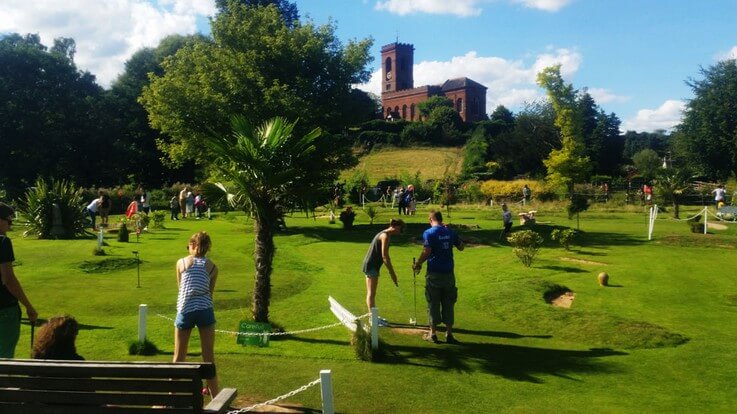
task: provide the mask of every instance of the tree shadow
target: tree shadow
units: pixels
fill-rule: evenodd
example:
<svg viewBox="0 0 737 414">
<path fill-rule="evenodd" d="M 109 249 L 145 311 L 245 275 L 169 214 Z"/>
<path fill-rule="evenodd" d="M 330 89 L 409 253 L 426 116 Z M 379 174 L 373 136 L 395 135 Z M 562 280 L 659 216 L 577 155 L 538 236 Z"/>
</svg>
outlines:
<svg viewBox="0 0 737 414">
<path fill-rule="evenodd" d="M 589 373 L 613 373 L 618 371 L 613 365 L 600 360 L 600 358 L 627 355 L 627 353 L 604 348 L 594 348 L 587 350 L 565 350 L 486 343 L 463 342 L 459 345 L 440 344 L 424 346 L 386 345 L 386 356 L 382 364 L 402 364 L 420 366 L 446 371 L 466 373 L 480 371 L 515 381 L 521 381 L 533 383 L 543 383 L 541 376 L 550 375 L 575 380 L 571 375 Z"/>
<path fill-rule="evenodd" d="M 539 266 L 538 268 L 542 269 L 546 269 L 560 272 L 571 273 L 589 273 L 585 270 L 574 267 L 566 266 L 549 265 L 547 266 Z"/>
</svg>

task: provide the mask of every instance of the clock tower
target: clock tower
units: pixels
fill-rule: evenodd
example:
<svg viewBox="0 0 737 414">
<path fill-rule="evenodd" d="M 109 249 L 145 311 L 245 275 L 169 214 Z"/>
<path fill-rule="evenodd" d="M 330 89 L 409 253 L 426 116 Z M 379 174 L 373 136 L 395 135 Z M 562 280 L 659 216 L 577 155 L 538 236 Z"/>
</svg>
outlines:
<svg viewBox="0 0 737 414">
<path fill-rule="evenodd" d="M 413 58 L 414 48 L 412 44 L 392 43 L 382 47 L 381 51 L 382 63 L 382 93 L 394 92 L 413 88 Z"/>
</svg>

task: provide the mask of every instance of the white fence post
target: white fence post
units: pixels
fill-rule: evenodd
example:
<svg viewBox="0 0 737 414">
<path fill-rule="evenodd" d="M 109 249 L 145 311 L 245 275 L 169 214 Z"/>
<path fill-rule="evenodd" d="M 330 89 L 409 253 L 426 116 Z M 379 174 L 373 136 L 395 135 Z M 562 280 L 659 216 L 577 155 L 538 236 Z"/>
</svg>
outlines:
<svg viewBox="0 0 737 414">
<path fill-rule="evenodd" d="M 334 414 L 333 395 L 333 391 L 331 374 L 331 370 L 321 370 L 320 373 L 321 395 L 322 399 L 323 413 L 326 414 Z"/>
<path fill-rule="evenodd" d="M 708 224 L 708 207 L 704 207 L 703 213 L 704 217 L 704 227 L 703 234 L 707 234 Z"/>
<path fill-rule="evenodd" d="M 139 307 L 138 335 L 139 342 L 144 342 L 146 338 L 146 326 L 147 308 L 147 304 L 140 304 Z"/>
<path fill-rule="evenodd" d="M 374 350 L 378 349 L 378 327 L 379 323 L 378 310 L 376 307 L 371 307 L 371 341 L 372 349 Z"/>
</svg>

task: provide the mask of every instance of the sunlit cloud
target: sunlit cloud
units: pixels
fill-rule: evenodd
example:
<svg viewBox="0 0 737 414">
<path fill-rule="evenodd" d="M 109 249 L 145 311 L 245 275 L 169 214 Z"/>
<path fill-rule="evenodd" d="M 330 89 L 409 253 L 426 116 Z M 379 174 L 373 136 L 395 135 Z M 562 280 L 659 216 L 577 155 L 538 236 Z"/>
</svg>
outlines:
<svg viewBox="0 0 737 414">
<path fill-rule="evenodd" d="M 528 8 L 538 9 L 550 12 L 555 12 L 570 4 L 573 0 L 511 0 L 515 3 L 519 3 Z"/>
<path fill-rule="evenodd" d="M 565 77 L 570 77 L 578 70 L 583 59 L 579 52 L 573 49 L 560 48 L 537 55 L 530 63 L 520 60 L 510 60 L 499 57 L 480 56 L 473 50 L 461 56 L 457 56 L 448 61 L 423 61 L 414 65 L 414 76 L 415 86 L 440 84 L 449 79 L 467 77 L 487 87 L 487 111 L 491 113 L 496 106 L 503 105 L 512 110 L 519 109 L 526 103 L 545 98 L 545 94 L 535 83 L 537 73 L 546 67 L 557 64 L 561 64 L 561 74 Z M 369 83 L 357 86 L 363 90 L 381 95 L 381 69 L 374 72 Z"/>
<path fill-rule="evenodd" d="M 631 98 L 628 96 L 623 96 L 614 94 L 610 90 L 602 88 L 588 88 L 587 91 L 594 99 L 598 104 L 609 103 L 621 103 L 628 102 Z"/>
<path fill-rule="evenodd" d="M 215 14 L 214 0 L 158 0 L 158 4 L 143 0 L 93 1 L 86 0 L 3 0 L 0 4 L 0 33 L 38 33 L 44 45 L 51 46 L 55 37 L 72 37 L 76 43 L 75 62 L 79 68 L 93 73 L 101 85 L 107 86 L 123 71 L 124 63 L 135 52 L 144 47 L 155 47 L 165 37 L 172 34 L 191 34 L 197 31 L 196 18 Z"/>
<path fill-rule="evenodd" d="M 652 132 L 658 130 L 663 130 L 670 131 L 676 126 L 681 123 L 683 112 L 686 107 L 686 102 L 679 100 L 667 100 L 661 106 L 656 109 L 642 109 L 638 111 L 634 118 L 625 120 L 622 125 L 622 131 Z"/>
<path fill-rule="evenodd" d="M 378 10 L 384 10 L 401 16 L 416 13 L 439 14 L 447 14 L 461 16 L 478 16 L 481 12 L 481 8 L 477 5 L 482 2 L 478 0 L 455 0 L 451 1 L 445 0 L 387 0 L 385 1 L 377 1 L 375 8 Z"/>
</svg>

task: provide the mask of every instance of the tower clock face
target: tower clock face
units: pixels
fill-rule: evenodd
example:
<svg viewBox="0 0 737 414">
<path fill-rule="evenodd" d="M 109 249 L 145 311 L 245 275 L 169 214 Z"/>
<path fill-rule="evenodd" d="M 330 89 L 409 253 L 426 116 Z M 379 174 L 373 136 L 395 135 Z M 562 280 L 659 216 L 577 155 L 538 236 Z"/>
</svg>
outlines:
<svg viewBox="0 0 737 414">
<path fill-rule="evenodd" d="M 387 72 L 386 74 L 386 78 L 387 80 L 391 80 L 392 78 L 392 72 Z"/>
</svg>

